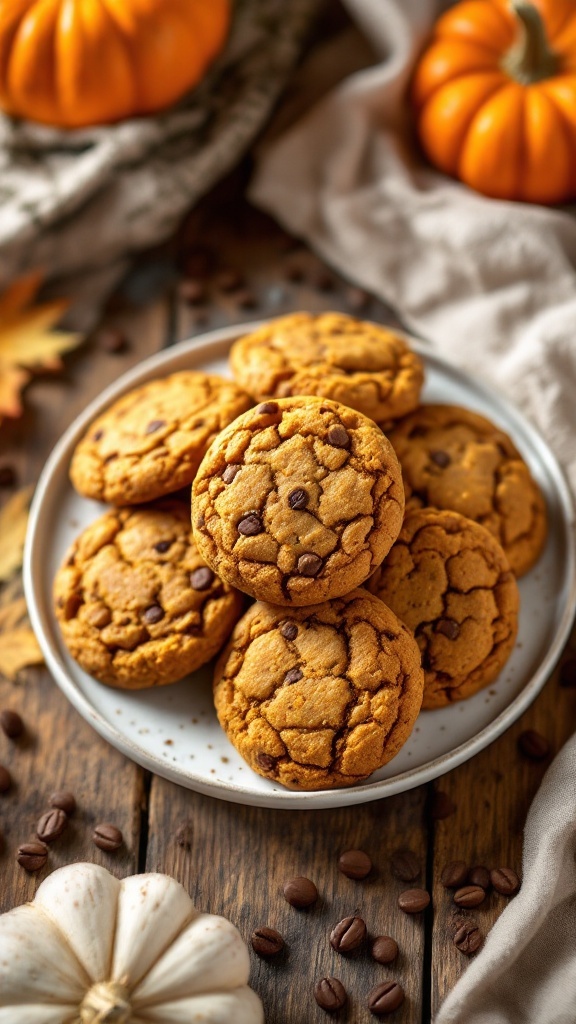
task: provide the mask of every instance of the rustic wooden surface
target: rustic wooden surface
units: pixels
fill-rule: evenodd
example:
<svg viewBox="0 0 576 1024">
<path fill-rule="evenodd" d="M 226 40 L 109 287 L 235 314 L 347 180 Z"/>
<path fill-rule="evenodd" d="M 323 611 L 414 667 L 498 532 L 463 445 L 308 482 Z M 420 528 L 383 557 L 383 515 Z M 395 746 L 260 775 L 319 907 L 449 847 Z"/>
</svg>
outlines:
<svg viewBox="0 0 576 1024">
<path fill-rule="evenodd" d="M 26 723 L 26 735 L 14 743 L 0 733 L 0 760 L 14 775 L 13 791 L 0 797 L 0 828 L 6 840 L 0 858 L 0 911 L 30 898 L 44 875 L 59 865 L 83 859 L 100 862 L 119 875 L 145 869 L 166 871 L 181 880 L 201 907 L 230 916 L 247 940 L 254 928 L 265 923 L 283 932 L 288 946 L 278 961 L 268 963 L 253 955 L 252 983 L 264 999 L 268 1024 L 313 1024 L 327 1019 L 310 996 L 315 979 L 329 973 L 341 978 L 350 993 L 350 1005 L 337 1019 L 356 1024 L 374 1019 L 364 1005 L 371 986 L 393 977 L 405 987 L 407 1002 L 391 1019 L 402 1024 L 427 1024 L 469 962 L 450 942 L 453 902 L 438 878 L 449 860 L 521 869 L 521 833 L 528 807 L 548 762 L 538 764 L 525 760 L 517 750 L 517 735 L 528 726 L 546 735 L 556 751 L 576 724 L 576 689 L 559 687 L 557 673 L 525 716 L 490 748 L 435 783 L 385 801 L 338 810 L 298 812 L 257 809 L 211 800 L 144 772 L 102 741 L 67 703 L 44 670 L 27 670 L 16 685 L 0 679 L 0 706 L 19 709 Z M 66 360 L 66 374 L 37 380 L 26 392 L 26 416 L 0 433 L 0 463 L 16 466 L 20 483 L 34 482 L 50 449 L 70 421 L 103 387 L 145 356 L 183 337 L 222 325 L 301 308 L 316 310 L 337 308 L 391 323 L 390 311 L 337 277 L 242 200 L 243 178 L 239 175 L 205 200 L 173 244 L 144 258 L 111 304 L 106 323 L 126 329 L 131 347 L 121 355 L 107 354 L 93 339 Z M 79 807 L 64 838 L 52 846 L 45 872 L 29 876 L 14 862 L 17 845 L 30 837 L 52 789 L 64 787 L 74 790 Z M 391 968 L 375 964 L 366 952 L 345 959 L 333 952 L 327 940 L 331 926 L 354 912 L 364 916 L 371 934 L 392 934 L 400 944 L 401 956 Z M 433 910 L 410 919 L 397 909 L 398 892 L 407 887 L 392 876 L 389 857 L 398 848 L 411 848 L 421 863 L 420 882 L 433 891 Z M 190 306 L 178 297 L 184 252 L 206 243 L 216 264 L 209 272 L 205 301 Z M 282 883 L 301 873 L 314 879 L 322 896 L 313 911 L 295 911 L 281 896 Z M 366 882 L 351 882 L 337 871 L 337 857 L 344 849 L 358 846 L 368 851 L 376 868 Z M 98 851 L 91 841 L 92 826 L 99 821 L 110 821 L 122 828 L 126 844 L 115 856 Z M 507 902 L 493 894 L 473 915 L 486 933 Z M 218 268 L 240 269 L 247 280 L 241 290 L 230 294 L 219 286 Z M 447 793 L 456 809 L 440 821 L 429 813 L 435 791 Z M 192 837 L 189 850 L 181 841 L 183 825 Z M 0 502 L 12 492 L 0 490 Z"/>
</svg>

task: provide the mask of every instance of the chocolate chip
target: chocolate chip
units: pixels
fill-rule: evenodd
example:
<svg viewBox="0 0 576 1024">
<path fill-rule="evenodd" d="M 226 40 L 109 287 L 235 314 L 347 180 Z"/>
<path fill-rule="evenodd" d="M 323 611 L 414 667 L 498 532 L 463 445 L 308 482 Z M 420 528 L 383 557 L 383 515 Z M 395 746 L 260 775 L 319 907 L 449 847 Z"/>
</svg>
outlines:
<svg viewBox="0 0 576 1024">
<path fill-rule="evenodd" d="M 436 791 L 433 795 L 430 806 L 430 815 L 433 820 L 442 820 L 452 815 L 456 811 L 456 806 L 445 791 Z"/>
<path fill-rule="evenodd" d="M 420 860 L 414 852 L 408 849 L 400 849 L 393 854 L 391 858 L 391 867 L 393 875 L 398 879 L 404 882 L 410 882 L 419 877 L 421 871 Z"/>
<path fill-rule="evenodd" d="M 190 575 L 190 584 L 193 590 L 198 591 L 203 591 L 209 589 L 214 579 L 214 574 L 211 569 L 205 566 L 202 566 L 193 571 Z"/>
<path fill-rule="evenodd" d="M 106 328 L 97 332 L 96 337 L 96 341 L 99 348 L 110 354 L 120 354 L 126 351 L 129 347 L 128 339 L 124 333 L 118 329 L 110 328 Z"/>
<path fill-rule="evenodd" d="M 460 924 L 453 937 L 453 941 L 456 947 L 464 954 L 469 956 L 474 954 L 483 944 L 484 938 L 478 927 L 474 921 L 470 920 Z"/>
<path fill-rule="evenodd" d="M 198 516 L 196 521 L 196 525 L 198 529 L 202 529 L 205 525 L 205 517 L 204 515 L 201 511 Z"/>
<path fill-rule="evenodd" d="M 402 988 L 397 982 L 389 981 L 381 984 L 373 988 L 368 995 L 367 1004 L 369 1010 L 375 1015 L 385 1015 L 393 1012 L 401 1006 L 404 1001 L 405 996 Z"/>
<path fill-rule="evenodd" d="M 562 664 L 560 671 L 560 686 L 567 688 L 572 688 L 576 687 L 576 658 L 571 658 Z"/>
<path fill-rule="evenodd" d="M 67 816 L 71 816 L 74 812 L 76 808 L 76 801 L 74 795 L 69 791 L 60 790 L 53 792 L 49 798 L 50 807 L 58 808 L 62 810 Z"/>
<path fill-rule="evenodd" d="M 262 926 L 253 931 L 251 938 L 251 943 L 254 950 L 258 955 L 266 957 L 274 956 L 281 952 L 284 946 L 284 941 L 280 933 L 274 929 L 266 926 Z"/>
<path fill-rule="evenodd" d="M 303 673 L 299 667 L 294 667 L 285 674 L 284 683 L 290 685 L 295 683 L 299 681 L 303 677 Z"/>
<path fill-rule="evenodd" d="M 486 896 L 485 889 L 478 885 L 468 885 L 458 889 L 454 894 L 454 903 L 458 906 L 465 908 L 474 908 L 480 905 L 484 900 Z"/>
<path fill-rule="evenodd" d="M 157 552 L 162 554 L 167 552 L 172 545 L 172 541 L 168 540 L 163 540 L 158 542 L 154 546 L 154 548 Z"/>
<path fill-rule="evenodd" d="M 0 793 L 5 793 L 11 788 L 12 782 L 12 778 L 8 769 L 4 766 L 0 764 Z"/>
<path fill-rule="evenodd" d="M 145 434 L 148 435 L 153 433 L 166 426 L 166 420 L 154 420 L 149 422 L 145 429 Z"/>
<path fill-rule="evenodd" d="M 15 468 L 9 464 L 3 464 L 0 468 L 0 487 L 12 487 L 16 482 L 17 476 Z"/>
<path fill-rule="evenodd" d="M 294 907 L 300 909 L 306 908 L 314 904 L 318 898 L 318 892 L 314 883 L 309 879 L 302 876 L 298 876 L 285 884 L 283 890 L 284 896 L 288 903 Z"/>
<path fill-rule="evenodd" d="M 28 872 L 36 872 L 42 869 L 46 863 L 48 852 L 48 848 L 43 842 L 37 841 L 32 841 L 20 845 L 17 852 L 17 862 Z"/>
<path fill-rule="evenodd" d="M 347 448 L 350 443 L 350 436 L 345 428 L 341 424 L 337 424 L 330 427 L 327 434 L 327 440 L 330 445 L 340 448 Z"/>
<path fill-rule="evenodd" d="M 324 977 L 316 982 L 314 989 L 314 998 L 319 1007 L 327 1012 L 334 1012 L 344 1007 L 347 1001 L 347 993 L 342 983 L 339 979 L 332 977 Z"/>
<path fill-rule="evenodd" d="M 543 760 L 550 754 L 550 744 L 546 738 L 534 730 L 526 730 L 519 735 L 518 742 L 518 747 L 521 753 L 530 760 L 538 761 Z"/>
<path fill-rule="evenodd" d="M 347 953 L 357 949 L 362 945 L 366 938 L 367 930 L 365 922 L 361 917 L 351 916 L 340 921 L 332 930 L 330 934 L 330 944 L 335 951 L 342 953 Z"/>
<path fill-rule="evenodd" d="M 222 479 L 224 483 L 228 484 L 232 483 L 235 478 L 240 471 L 242 467 L 240 464 L 229 464 L 225 469 L 222 474 Z"/>
<path fill-rule="evenodd" d="M 272 415 L 276 414 L 279 410 L 279 405 L 275 402 L 266 402 L 257 406 L 256 413 L 262 415 Z"/>
<path fill-rule="evenodd" d="M 438 619 L 435 625 L 435 632 L 440 634 L 451 640 L 457 639 L 460 633 L 460 626 L 455 620 L 448 618 Z"/>
<path fill-rule="evenodd" d="M 16 739 L 21 736 L 24 730 L 24 724 L 20 715 L 15 711 L 11 709 L 3 709 L 0 713 L 0 726 L 5 735 L 11 739 Z"/>
<path fill-rule="evenodd" d="M 92 440 L 96 442 L 100 441 L 104 436 L 105 433 L 104 430 L 99 429 L 92 436 Z"/>
<path fill-rule="evenodd" d="M 322 568 L 322 559 L 314 553 L 305 553 L 300 556 L 297 563 L 297 570 L 300 575 L 307 577 L 316 577 Z"/>
<path fill-rule="evenodd" d="M 430 457 L 433 462 L 441 468 L 445 468 L 451 463 L 451 459 L 450 455 L 446 452 L 442 450 L 430 451 Z"/>
<path fill-rule="evenodd" d="M 175 835 L 175 839 L 178 846 L 183 849 L 188 850 L 192 849 L 194 835 L 192 822 L 185 822 L 177 828 Z"/>
<path fill-rule="evenodd" d="M 505 867 L 495 869 L 490 872 L 490 880 L 495 890 L 502 895 L 510 896 L 515 894 L 520 889 L 520 880 L 517 874 L 510 868 Z"/>
<path fill-rule="evenodd" d="M 297 488 L 290 493 L 288 497 L 288 503 L 290 508 L 294 510 L 300 510 L 306 508 L 309 500 L 309 496 L 306 490 L 302 488 Z"/>
<path fill-rule="evenodd" d="M 273 772 L 276 768 L 276 759 L 269 755 L 264 753 L 261 753 L 256 756 L 256 760 L 260 767 L 264 770 L 268 772 Z"/>
<path fill-rule="evenodd" d="M 401 910 L 408 914 L 413 914 L 422 912 L 430 905 L 430 894 L 425 890 L 418 888 L 403 891 L 398 897 L 398 905 Z"/>
<path fill-rule="evenodd" d="M 454 861 L 446 865 L 441 874 L 441 884 L 446 888 L 459 888 L 464 885 L 468 878 L 468 865 L 463 861 Z"/>
<path fill-rule="evenodd" d="M 95 845 L 100 849 L 107 852 L 114 852 L 122 846 L 123 840 L 123 836 L 121 831 L 117 827 L 110 823 L 101 823 L 96 826 L 93 832 L 92 838 Z"/>
<path fill-rule="evenodd" d="M 76 593 L 72 593 L 66 599 L 64 607 L 64 616 L 67 622 L 76 617 L 79 610 L 83 603 L 83 598 L 81 594 Z"/>
<path fill-rule="evenodd" d="M 154 625 L 163 619 L 165 615 L 164 609 L 159 604 L 153 604 L 144 610 L 142 617 L 143 620 L 146 625 Z"/>
<path fill-rule="evenodd" d="M 280 632 L 283 637 L 289 641 L 293 641 L 298 634 L 298 628 L 295 623 L 290 621 L 285 621 L 280 628 Z"/>
<path fill-rule="evenodd" d="M 481 886 L 484 890 L 488 890 L 490 887 L 490 874 L 487 868 L 481 865 L 477 865 L 472 868 L 468 874 L 467 880 L 470 885 Z"/>
<path fill-rule="evenodd" d="M 372 958 L 380 964 L 388 964 L 392 962 L 397 958 L 399 951 L 396 941 L 391 936 L 377 936 L 372 943 L 371 952 Z"/>
<path fill-rule="evenodd" d="M 245 514 L 238 523 L 237 529 L 240 534 L 244 536 L 254 536 L 260 534 L 264 529 L 261 517 L 257 512 L 251 512 Z"/>
<path fill-rule="evenodd" d="M 59 808 L 52 808 L 41 816 L 36 827 L 36 833 L 39 839 L 45 843 L 50 843 L 54 841 L 62 835 L 67 825 L 68 820 L 65 812 Z"/>
<path fill-rule="evenodd" d="M 364 851 L 354 849 L 343 852 L 339 859 L 338 864 L 339 870 L 347 877 L 351 879 L 358 880 L 365 879 L 372 869 L 372 862 L 370 858 Z"/>
</svg>

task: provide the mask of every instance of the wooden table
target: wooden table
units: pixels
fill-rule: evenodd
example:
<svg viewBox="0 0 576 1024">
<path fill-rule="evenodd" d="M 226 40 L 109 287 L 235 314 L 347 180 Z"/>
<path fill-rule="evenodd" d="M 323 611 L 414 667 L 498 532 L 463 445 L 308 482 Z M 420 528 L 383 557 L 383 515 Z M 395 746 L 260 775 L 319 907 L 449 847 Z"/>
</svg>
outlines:
<svg viewBox="0 0 576 1024">
<path fill-rule="evenodd" d="M 555 752 L 575 729 L 576 689 L 560 685 L 556 674 L 524 717 L 487 750 L 434 783 L 383 801 L 337 810 L 294 812 L 242 807 L 197 795 L 138 768 L 104 742 L 66 701 L 45 670 L 28 670 L 17 685 L 0 680 L 0 706 L 18 709 L 26 722 L 25 736 L 13 742 L 0 733 L 0 758 L 16 780 L 10 793 L 0 796 L 0 828 L 6 840 L 0 859 L 0 910 L 6 910 L 30 898 L 47 871 L 81 859 L 101 863 L 120 876 L 143 870 L 164 871 L 181 880 L 201 908 L 229 916 L 248 941 L 253 928 L 268 923 L 283 932 L 288 946 L 276 963 L 253 957 L 252 983 L 264 1000 L 268 1024 L 316 1024 L 328 1019 L 310 997 L 314 980 L 325 974 L 340 977 L 350 993 L 350 1005 L 337 1019 L 355 1023 L 375 1020 L 364 1005 L 368 991 L 382 980 L 397 978 L 406 990 L 407 1000 L 391 1019 L 412 1024 L 428 1022 L 469 962 L 450 941 L 455 907 L 439 878 L 448 860 L 521 869 L 522 832 L 527 810 L 548 763 L 532 763 L 517 752 L 517 737 L 529 727 L 547 736 Z M 27 391 L 25 416 L 0 433 L 1 463 L 16 465 L 20 484 L 36 480 L 46 456 L 68 424 L 102 388 L 139 360 L 179 339 L 221 325 L 301 308 L 345 310 L 378 320 L 393 319 L 383 305 L 339 279 L 245 202 L 242 171 L 205 199 L 174 243 L 140 260 L 126 287 L 115 298 L 105 322 L 128 333 L 131 347 L 122 354 L 108 354 L 94 338 L 67 359 L 65 375 L 38 379 Z M 63 838 L 52 846 L 45 872 L 30 876 L 14 861 L 18 843 L 30 838 L 52 790 L 65 787 L 75 792 L 79 808 Z M 391 968 L 375 964 L 366 952 L 345 959 L 332 951 L 326 938 L 332 924 L 354 912 L 363 915 L 372 934 L 392 934 L 400 944 L 400 958 Z M 390 858 L 401 847 L 415 852 L 421 869 L 418 882 L 432 891 L 432 908 L 425 914 L 407 917 L 397 909 L 397 894 L 407 886 L 392 875 Z M 218 263 L 209 273 L 207 301 L 191 306 L 179 298 L 178 270 L 187 247 L 205 244 Z M 297 912 L 280 895 L 283 882 L 301 873 L 315 879 L 322 897 L 313 911 Z M 376 869 L 366 882 L 350 882 L 336 869 L 339 852 L 357 846 L 369 852 Z M 122 829 L 126 845 L 115 855 L 100 852 L 91 841 L 91 826 L 100 821 L 111 821 Z M 474 915 L 486 933 L 505 906 L 506 899 L 493 893 Z M 240 269 L 247 283 L 239 292 L 225 291 L 217 268 Z M 436 793 L 447 794 L 455 809 L 445 818 L 432 814 Z M 182 844 L 180 826 L 189 826 L 190 848 Z M 196 250 L 188 260 L 188 268 L 205 257 Z"/>
</svg>

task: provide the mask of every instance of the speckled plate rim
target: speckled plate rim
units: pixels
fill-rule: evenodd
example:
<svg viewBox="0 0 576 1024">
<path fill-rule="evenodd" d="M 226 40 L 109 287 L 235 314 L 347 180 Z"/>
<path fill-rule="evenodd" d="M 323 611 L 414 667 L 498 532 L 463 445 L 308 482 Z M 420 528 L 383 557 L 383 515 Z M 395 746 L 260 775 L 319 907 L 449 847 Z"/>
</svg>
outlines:
<svg viewBox="0 0 576 1024">
<path fill-rule="evenodd" d="M 56 475 L 64 461 L 68 465 L 74 448 L 91 421 L 112 401 L 126 391 L 163 371 L 172 372 L 177 369 L 170 364 L 190 355 L 189 369 L 226 355 L 233 340 L 262 326 L 261 321 L 220 328 L 181 342 L 139 363 L 102 392 L 67 429 L 49 457 L 38 482 L 31 507 L 24 554 L 23 573 L 24 587 L 30 618 L 47 666 L 60 689 L 85 720 L 114 747 L 147 770 L 192 790 L 234 803 L 290 809 L 306 809 L 344 806 L 367 802 L 403 792 L 434 779 L 474 756 L 501 735 L 521 715 L 537 696 L 556 665 L 569 634 L 576 611 L 576 545 L 574 535 L 574 509 L 571 496 L 559 463 L 540 434 L 508 400 L 506 396 L 474 379 L 440 355 L 427 343 L 406 335 L 411 345 L 427 363 L 468 390 L 472 389 L 482 400 L 502 409 L 522 440 L 545 465 L 554 485 L 554 499 L 560 513 L 563 535 L 559 540 L 565 550 L 564 577 L 559 588 L 566 593 L 566 603 L 547 653 L 523 688 L 497 717 L 472 738 L 424 764 L 387 779 L 343 789 L 300 792 L 284 790 L 267 793 L 254 792 L 232 782 L 212 781 L 191 771 L 182 772 L 134 743 L 105 719 L 79 690 L 69 674 L 56 645 L 43 596 L 42 551 L 45 540 L 45 520 L 51 508 Z"/>
</svg>

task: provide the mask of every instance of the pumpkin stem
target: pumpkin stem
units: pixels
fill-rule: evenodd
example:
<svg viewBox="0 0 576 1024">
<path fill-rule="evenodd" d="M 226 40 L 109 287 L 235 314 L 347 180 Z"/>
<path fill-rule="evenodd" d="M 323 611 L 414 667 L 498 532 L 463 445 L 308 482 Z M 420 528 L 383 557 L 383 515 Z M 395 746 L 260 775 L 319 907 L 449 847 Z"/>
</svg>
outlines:
<svg viewBox="0 0 576 1024">
<path fill-rule="evenodd" d="M 127 1024 L 130 1020 L 132 1009 L 128 1000 L 129 993 L 125 986 L 116 982 L 102 982 L 94 984 L 87 993 L 79 1009 L 79 1015 L 78 1024 Z"/>
<path fill-rule="evenodd" d="M 511 0 L 510 6 L 517 20 L 519 33 L 517 40 L 505 56 L 502 63 L 503 69 L 513 78 L 522 84 L 527 85 L 550 77 L 558 71 L 558 57 L 549 47 L 545 26 L 541 14 L 534 5 L 526 0 Z"/>
</svg>

